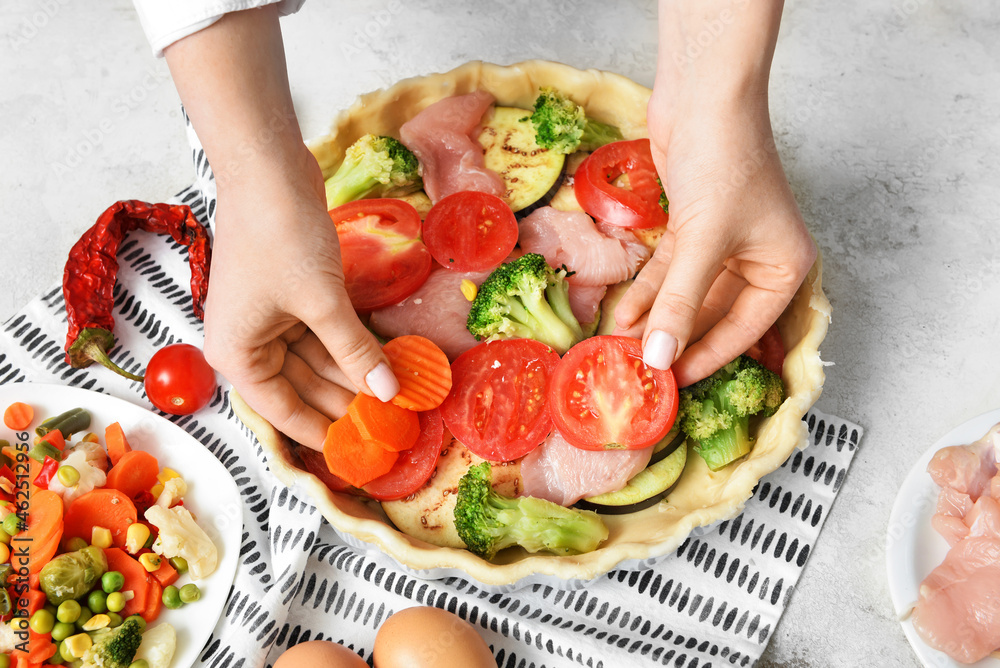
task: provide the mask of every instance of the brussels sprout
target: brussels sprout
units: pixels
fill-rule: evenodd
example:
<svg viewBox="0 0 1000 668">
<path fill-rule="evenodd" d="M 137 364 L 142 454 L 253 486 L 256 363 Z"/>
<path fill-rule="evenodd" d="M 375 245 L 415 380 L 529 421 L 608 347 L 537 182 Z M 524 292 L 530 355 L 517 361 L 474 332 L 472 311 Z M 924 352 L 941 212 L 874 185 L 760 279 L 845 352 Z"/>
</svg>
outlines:
<svg viewBox="0 0 1000 668">
<path fill-rule="evenodd" d="M 40 586 L 47 596 L 49 602 L 57 606 L 65 601 L 80 598 L 89 592 L 107 570 L 108 566 L 107 560 L 102 550 L 92 545 L 80 550 L 63 554 L 53 559 L 43 567 L 40 573 Z"/>
</svg>

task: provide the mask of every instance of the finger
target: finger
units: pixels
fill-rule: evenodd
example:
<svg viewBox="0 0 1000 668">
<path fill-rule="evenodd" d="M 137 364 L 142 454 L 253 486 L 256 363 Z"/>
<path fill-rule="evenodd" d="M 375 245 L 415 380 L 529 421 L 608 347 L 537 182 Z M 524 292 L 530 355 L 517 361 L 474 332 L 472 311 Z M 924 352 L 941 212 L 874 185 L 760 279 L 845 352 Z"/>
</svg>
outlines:
<svg viewBox="0 0 1000 668">
<path fill-rule="evenodd" d="M 683 387 L 708 376 L 750 348 L 779 317 L 791 299 L 793 293 L 777 292 L 749 285 L 742 291 L 725 317 L 700 339 L 684 352 L 673 367 L 678 384 Z"/>
<path fill-rule="evenodd" d="M 701 338 L 728 314 L 739 295 L 749 283 L 743 277 L 727 269 L 716 280 L 704 301 L 695 322 L 689 342 L 696 342 Z"/>
<path fill-rule="evenodd" d="M 615 308 L 614 317 L 617 326 L 626 329 L 631 328 L 641 316 L 649 311 L 653 304 L 667 274 L 672 253 L 672 244 L 660 244 L 645 266 L 640 270 L 633 283 L 628 289 Z"/>
<path fill-rule="evenodd" d="M 314 332 L 307 331 L 302 337 L 289 345 L 289 349 L 310 367 L 315 374 L 355 394 L 359 391 L 349 380 Z"/>
<path fill-rule="evenodd" d="M 668 369 L 680 351 L 684 350 L 693 330 L 695 321 L 706 296 L 717 277 L 723 269 L 724 253 L 707 252 L 702 244 L 688 242 L 683 247 L 678 242 L 662 285 L 651 308 L 643 343 L 643 359 L 646 364 L 657 369 Z"/>
<path fill-rule="evenodd" d="M 383 401 L 390 401 L 399 392 L 399 385 L 376 339 L 362 324 L 353 309 L 344 288 L 340 286 L 333 289 L 335 293 L 329 307 L 322 307 L 320 314 L 299 315 L 310 327 L 331 355 L 352 385 L 360 391 L 374 396 Z"/>
<path fill-rule="evenodd" d="M 290 351 L 285 357 L 282 373 L 305 403 L 319 412 L 330 420 L 336 420 L 346 414 L 348 406 L 356 394 L 318 375 L 314 371 L 304 360 Z"/>
<path fill-rule="evenodd" d="M 642 315 L 634 324 L 626 328 L 616 326 L 612 333 L 613 335 L 620 336 L 624 336 L 638 339 L 642 339 L 648 320 L 648 312 Z"/>
</svg>

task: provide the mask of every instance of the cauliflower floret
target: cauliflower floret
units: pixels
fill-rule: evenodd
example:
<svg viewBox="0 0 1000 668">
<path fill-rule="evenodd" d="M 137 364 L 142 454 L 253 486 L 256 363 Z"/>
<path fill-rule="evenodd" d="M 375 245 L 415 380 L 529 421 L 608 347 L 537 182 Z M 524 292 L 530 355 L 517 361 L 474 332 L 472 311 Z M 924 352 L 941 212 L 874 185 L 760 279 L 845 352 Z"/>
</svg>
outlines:
<svg viewBox="0 0 1000 668">
<path fill-rule="evenodd" d="M 67 449 L 67 452 L 78 451 L 83 451 L 86 455 L 87 461 L 93 466 L 103 471 L 107 472 L 109 464 L 107 454 L 104 448 L 100 443 L 91 441 L 80 441 Z"/>
<path fill-rule="evenodd" d="M 87 453 L 81 449 L 76 449 L 60 462 L 60 466 L 71 466 L 77 470 L 80 476 L 78 483 L 71 487 L 64 486 L 55 475 L 49 483 L 48 489 L 60 495 L 67 505 L 71 503 L 77 498 L 99 487 L 103 487 L 106 483 L 107 477 L 104 471 L 92 465 L 88 460 Z"/>
<path fill-rule="evenodd" d="M 180 505 L 170 509 L 155 505 L 146 511 L 145 519 L 158 528 L 159 535 L 152 547 L 153 551 L 167 558 L 180 556 L 187 561 L 191 578 L 197 580 L 208 576 L 216 569 L 218 562 L 218 552 L 216 547 L 202 528 L 198 526 L 190 512 Z"/>
<path fill-rule="evenodd" d="M 176 631 L 170 624 L 161 623 L 146 630 L 142 635 L 142 641 L 135 655 L 135 661 L 142 659 L 148 662 L 150 668 L 168 668 L 176 649 Z"/>
<path fill-rule="evenodd" d="M 21 642 L 9 624 L 0 624 L 0 653 L 9 654 L 13 652 L 17 644 Z"/>
<path fill-rule="evenodd" d="M 171 507 L 187 493 L 188 489 L 186 484 L 183 478 L 172 478 L 163 483 L 163 490 L 159 495 L 156 501 L 155 505 L 167 508 Z"/>
</svg>

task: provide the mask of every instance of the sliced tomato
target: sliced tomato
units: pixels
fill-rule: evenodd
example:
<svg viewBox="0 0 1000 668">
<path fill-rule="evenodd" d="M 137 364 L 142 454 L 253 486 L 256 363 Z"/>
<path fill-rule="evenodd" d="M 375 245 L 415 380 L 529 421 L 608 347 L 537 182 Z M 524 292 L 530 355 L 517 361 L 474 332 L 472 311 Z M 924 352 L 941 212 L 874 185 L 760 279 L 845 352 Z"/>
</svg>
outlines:
<svg viewBox="0 0 1000 668">
<path fill-rule="evenodd" d="M 650 144 L 648 138 L 628 141 L 619 141 L 600 147 L 584 160 L 574 175 L 574 192 L 579 203 L 588 214 L 605 223 L 626 228 L 649 228 L 667 224 L 668 215 L 659 204 L 662 191 L 650 150 Z M 628 187 L 620 187 L 612 184 L 623 175 L 627 175 Z"/>
<path fill-rule="evenodd" d="M 500 265 L 515 247 L 518 239 L 518 226 L 513 211 L 502 199 L 488 193 L 469 191 L 461 191 L 445 197 L 435 204 L 424 221 L 423 239 L 433 258 L 444 267 L 457 271 L 468 272 L 490 271 Z"/>
<path fill-rule="evenodd" d="M 453 388 L 440 409 L 445 425 L 459 441 L 475 454 L 489 461 L 500 462 L 517 459 L 541 444 L 551 430 L 552 422 L 546 403 L 549 380 L 559 361 L 559 356 L 551 347 L 530 339 L 509 339 L 479 344 L 458 357 L 452 365 Z"/>
<path fill-rule="evenodd" d="M 397 303 L 414 293 L 426 280 L 432 268 L 432 258 L 420 238 L 421 222 L 418 212 L 408 203 L 394 199 L 369 199 L 347 203 L 330 211 L 339 239 L 347 290 L 354 308 L 360 312 L 367 312 Z"/>
<path fill-rule="evenodd" d="M 745 354 L 757 361 L 780 377 L 782 375 L 785 352 L 783 342 L 776 324 L 770 327 L 765 333 Z"/>
<path fill-rule="evenodd" d="M 421 412 L 419 416 L 420 426 L 420 435 L 415 445 L 408 450 L 402 452 L 393 467 L 388 473 L 373 480 L 363 487 L 363 491 L 379 501 L 387 501 L 403 498 L 417 491 L 431 476 L 435 469 L 443 447 L 445 433 L 440 411 L 436 409 L 431 411 Z"/>
<path fill-rule="evenodd" d="M 571 445 L 589 450 L 645 448 L 661 440 L 673 425 L 678 410 L 678 390 L 672 371 L 661 371 L 645 365 L 642 361 L 641 342 L 635 338 L 618 336 L 599 336 L 584 340 L 566 353 L 553 374 L 548 393 L 548 405 L 557 430 Z"/>
</svg>

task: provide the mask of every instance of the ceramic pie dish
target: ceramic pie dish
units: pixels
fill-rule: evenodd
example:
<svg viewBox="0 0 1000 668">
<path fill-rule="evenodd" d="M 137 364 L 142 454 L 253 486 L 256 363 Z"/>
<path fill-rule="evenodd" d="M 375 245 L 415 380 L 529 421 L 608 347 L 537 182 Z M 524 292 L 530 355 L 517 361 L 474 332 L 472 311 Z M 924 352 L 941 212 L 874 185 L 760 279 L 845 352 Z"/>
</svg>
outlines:
<svg viewBox="0 0 1000 668">
<path fill-rule="evenodd" d="M 711 472 L 700 457 L 690 457 L 685 471 L 676 488 L 661 503 L 631 514 L 603 516 L 611 535 L 596 551 L 576 556 L 529 554 L 517 548 L 501 552 L 492 563 L 465 550 L 435 546 L 396 530 L 376 502 L 329 491 L 316 477 L 302 469 L 290 442 L 232 392 L 233 408 L 257 438 L 276 477 L 309 498 L 347 542 L 359 548 L 380 550 L 416 576 L 432 579 L 456 576 L 473 579 L 490 590 L 507 591 L 537 583 L 573 589 L 613 569 L 644 567 L 673 552 L 693 530 L 738 515 L 760 478 L 778 468 L 796 449 L 807 446 L 807 429 L 802 417 L 820 396 L 825 376 L 818 348 L 827 332 L 832 309 L 822 290 L 822 259 L 818 260 L 777 324 L 787 352 L 783 375 L 788 397 L 776 414 L 760 423 L 756 445 L 748 456 L 718 472 Z M 540 86 L 551 86 L 563 91 L 585 107 L 589 116 L 618 126 L 627 140 L 646 136 L 645 117 L 650 90 L 620 75 L 541 61 L 529 61 L 506 67 L 474 61 L 448 72 L 404 80 L 389 88 L 364 95 L 335 119 L 330 135 L 311 142 L 310 147 L 327 177 L 338 167 L 346 148 L 365 133 L 397 135 L 400 125 L 428 105 L 444 97 L 483 89 L 496 96 L 498 104 L 530 109 Z"/>
</svg>

